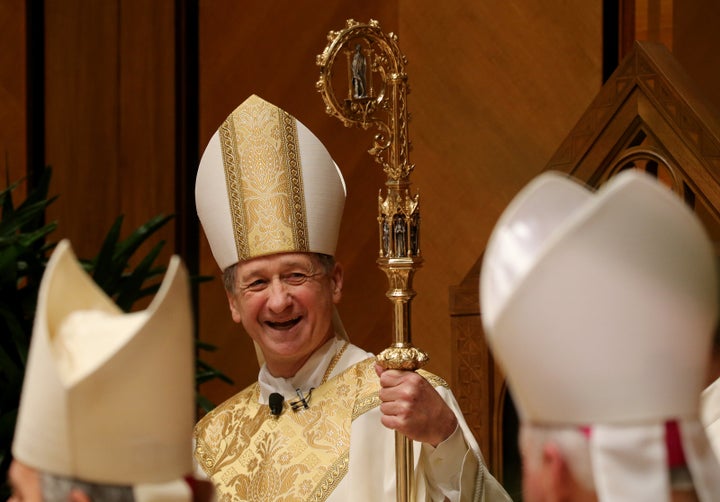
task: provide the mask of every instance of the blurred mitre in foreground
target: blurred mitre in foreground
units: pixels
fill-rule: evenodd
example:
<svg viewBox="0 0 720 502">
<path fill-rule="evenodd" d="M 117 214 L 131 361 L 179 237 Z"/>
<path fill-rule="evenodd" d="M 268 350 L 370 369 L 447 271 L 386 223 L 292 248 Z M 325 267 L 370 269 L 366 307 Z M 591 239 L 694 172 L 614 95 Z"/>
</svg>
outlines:
<svg viewBox="0 0 720 502">
<path fill-rule="evenodd" d="M 133 486 L 137 500 L 191 500 L 190 489 L 182 478 L 192 473 L 191 445 L 194 420 L 194 349 L 192 334 L 192 320 L 187 273 L 179 257 L 172 258 L 159 291 L 146 311 L 124 314 L 81 267 L 73 253 L 68 240 L 58 243 L 47 265 L 40 287 L 35 320 L 12 450 L 16 459 L 40 471 L 93 483 Z"/>
<path fill-rule="evenodd" d="M 596 489 L 610 500 L 630 500 L 635 490 L 642 490 L 642 500 L 665 500 L 669 492 L 665 422 L 678 422 L 684 454 L 698 493 L 708 495 L 720 491 L 720 468 L 710 449 L 699 419 L 699 398 L 705 382 L 712 337 L 717 317 L 717 280 L 713 247 L 697 216 L 676 195 L 652 177 L 635 169 L 618 173 L 594 193 L 571 177 L 551 172 L 538 176 L 515 197 L 495 226 L 484 256 L 480 285 L 481 309 L 485 333 L 494 355 L 504 371 L 522 422 L 541 425 L 579 427 L 591 431 L 589 439 Z"/>
</svg>

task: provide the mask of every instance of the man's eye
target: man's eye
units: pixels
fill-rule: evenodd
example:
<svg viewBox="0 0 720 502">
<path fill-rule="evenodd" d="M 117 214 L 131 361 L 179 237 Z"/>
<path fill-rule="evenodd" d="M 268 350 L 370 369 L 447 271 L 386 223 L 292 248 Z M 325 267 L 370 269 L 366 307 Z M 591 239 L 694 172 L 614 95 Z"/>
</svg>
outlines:
<svg viewBox="0 0 720 502">
<path fill-rule="evenodd" d="M 257 279 L 251 282 L 250 282 L 243 286 L 243 290 L 250 291 L 259 291 L 265 288 L 267 284 L 267 281 L 261 279 Z"/>
<path fill-rule="evenodd" d="M 301 285 L 308 280 L 310 276 L 304 273 L 299 272 L 295 272 L 285 275 L 283 278 L 284 282 L 291 285 Z"/>
</svg>

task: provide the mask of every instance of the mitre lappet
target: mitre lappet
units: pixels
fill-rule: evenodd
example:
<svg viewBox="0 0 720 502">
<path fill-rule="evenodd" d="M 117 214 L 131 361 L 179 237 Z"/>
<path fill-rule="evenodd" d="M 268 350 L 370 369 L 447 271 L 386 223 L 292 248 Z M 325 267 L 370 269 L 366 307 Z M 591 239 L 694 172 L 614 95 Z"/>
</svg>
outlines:
<svg viewBox="0 0 720 502">
<path fill-rule="evenodd" d="M 195 420 L 193 327 L 187 273 L 179 257 L 172 257 L 159 290 L 147 309 L 131 313 L 123 313 L 83 269 L 73 253 L 69 241 L 63 240 L 54 250 L 42 278 L 12 451 L 15 458 L 38 471 L 92 483 L 132 486 L 137 501 L 177 501 L 192 500 L 191 490 L 184 478 L 192 473 L 192 430 Z"/>
<path fill-rule="evenodd" d="M 681 199 L 650 175 L 635 169 L 618 173 L 595 192 L 566 175 L 550 172 L 538 176 L 514 198 L 496 223 L 483 258 L 480 286 L 482 320 L 488 342 L 503 371 L 522 422 L 544 426 L 575 427 L 587 431 L 596 491 L 601 500 L 626 501 L 648 500 L 667 501 L 670 493 L 666 424 L 677 424 L 685 462 L 701 500 L 716 500 L 720 489 L 720 467 L 711 450 L 699 419 L 699 398 L 705 383 L 712 337 L 718 314 L 717 281 L 713 245 L 699 220 Z"/>
</svg>

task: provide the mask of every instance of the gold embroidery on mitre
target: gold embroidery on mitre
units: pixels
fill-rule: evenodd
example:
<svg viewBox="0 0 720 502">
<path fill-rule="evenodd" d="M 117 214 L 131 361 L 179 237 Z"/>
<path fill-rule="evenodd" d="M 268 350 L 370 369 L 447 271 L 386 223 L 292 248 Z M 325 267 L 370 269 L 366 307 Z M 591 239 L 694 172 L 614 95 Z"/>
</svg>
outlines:
<svg viewBox="0 0 720 502">
<path fill-rule="evenodd" d="M 252 96 L 233 112 L 220 127 L 219 132 L 234 235 L 239 260 L 246 260 L 257 256 L 281 252 L 308 251 L 307 225 L 296 121 L 291 115 L 256 96 Z"/>
<path fill-rule="evenodd" d="M 286 412 L 277 417 L 270 416 L 269 407 L 258 404 L 259 386 L 255 383 L 218 407 L 203 418 L 195 428 L 196 449 L 194 457 L 214 482 L 219 501 L 252 500 L 259 501 L 292 500 L 325 501 L 347 473 L 349 466 L 350 430 L 359 408 L 369 411 L 368 403 L 373 402 L 378 405 L 379 382 L 373 368 L 375 359 L 370 358 L 344 371 L 313 390 L 311 407 L 296 413 Z"/>
</svg>

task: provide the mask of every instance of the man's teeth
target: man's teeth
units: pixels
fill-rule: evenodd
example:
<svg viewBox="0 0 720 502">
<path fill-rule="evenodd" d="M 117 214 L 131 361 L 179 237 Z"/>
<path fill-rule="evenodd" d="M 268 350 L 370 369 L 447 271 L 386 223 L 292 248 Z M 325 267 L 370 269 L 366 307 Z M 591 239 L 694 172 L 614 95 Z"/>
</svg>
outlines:
<svg viewBox="0 0 720 502">
<path fill-rule="evenodd" d="M 289 320 L 281 322 L 276 322 L 268 321 L 267 324 L 271 327 L 277 329 L 282 329 L 289 328 L 295 325 L 299 320 L 299 318 L 294 318 Z"/>
</svg>

